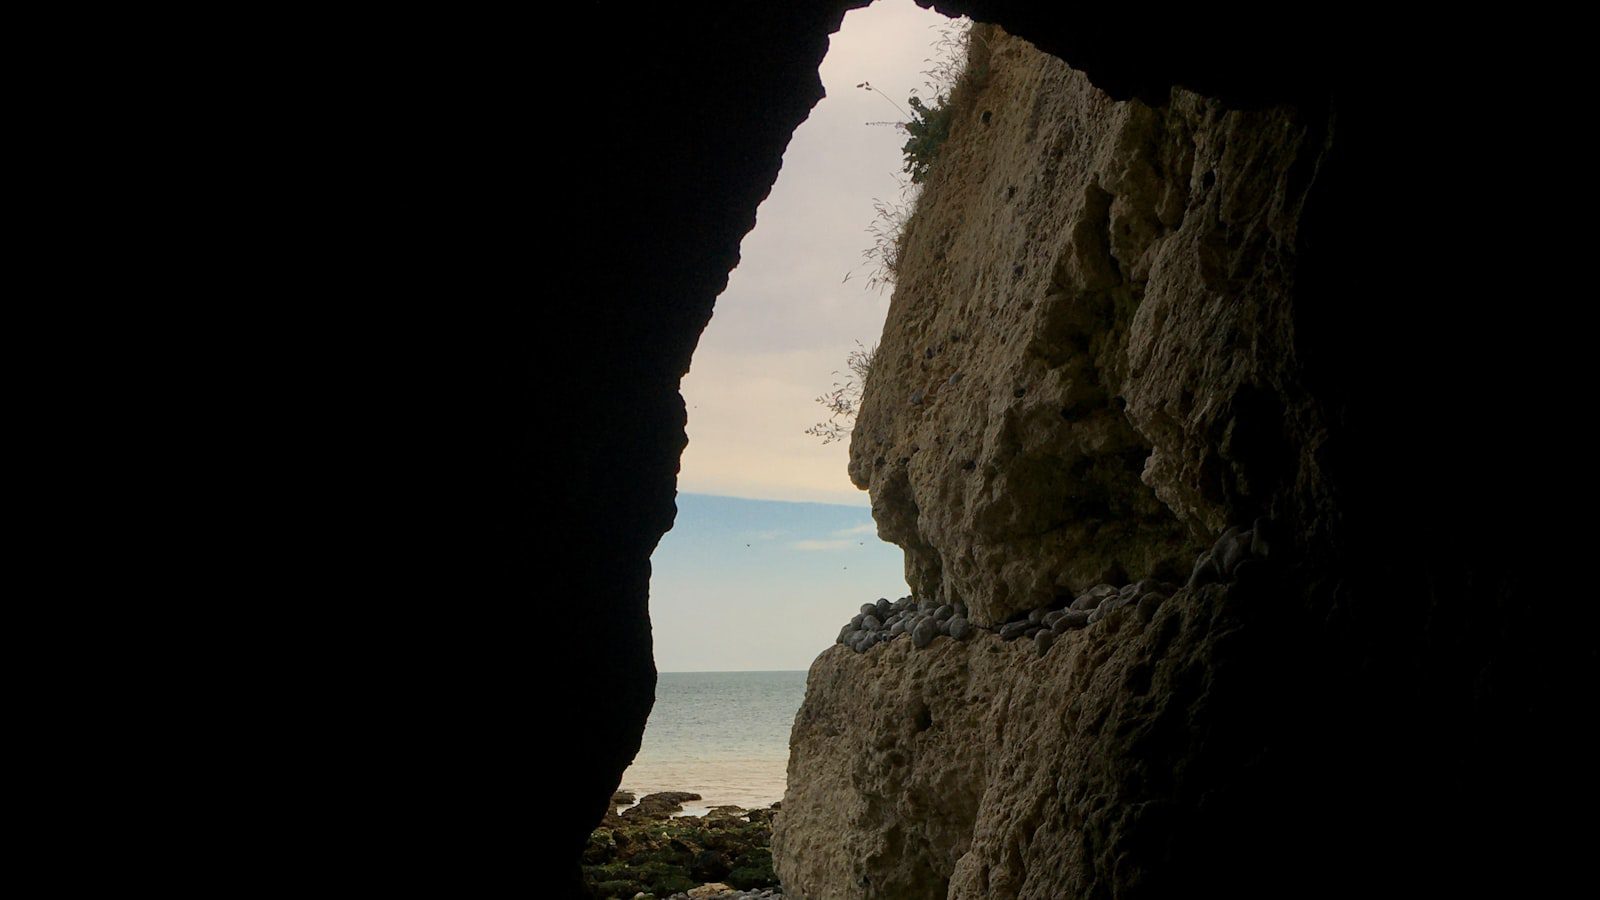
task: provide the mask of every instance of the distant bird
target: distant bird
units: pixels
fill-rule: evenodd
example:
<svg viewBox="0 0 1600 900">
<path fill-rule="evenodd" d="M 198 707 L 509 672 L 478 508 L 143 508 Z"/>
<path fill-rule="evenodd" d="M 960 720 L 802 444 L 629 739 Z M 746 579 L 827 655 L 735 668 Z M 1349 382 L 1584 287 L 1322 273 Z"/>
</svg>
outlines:
<svg viewBox="0 0 1600 900">
<path fill-rule="evenodd" d="M 852 276 L 853 272 L 847 272 L 843 279 L 842 278 L 841 284 L 847 282 Z"/>
</svg>

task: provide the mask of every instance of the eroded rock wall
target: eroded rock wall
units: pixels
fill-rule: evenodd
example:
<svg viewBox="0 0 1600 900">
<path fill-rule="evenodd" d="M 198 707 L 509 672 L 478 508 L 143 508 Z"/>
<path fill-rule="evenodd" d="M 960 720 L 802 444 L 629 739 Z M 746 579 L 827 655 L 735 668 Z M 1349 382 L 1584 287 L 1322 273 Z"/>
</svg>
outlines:
<svg viewBox="0 0 1600 900">
<path fill-rule="evenodd" d="M 1173 90 L 1165 107 L 1112 100 L 1064 63 L 996 30 L 979 29 L 971 88 L 901 247 L 898 284 L 852 440 L 850 475 L 871 492 L 881 535 L 906 549 L 908 581 L 920 596 L 965 603 L 985 626 L 1101 582 L 1154 576 L 1181 579 L 1191 559 L 1226 527 L 1266 515 L 1313 520 L 1323 488 L 1315 456 L 1323 429 L 1296 378 L 1292 304 L 1298 216 L 1326 139 L 1326 124 L 1284 106 L 1237 112 L 1185 90 Z"/>
<path fill-rule="evenodd" d="M 1298 104 L 1307 146 L 1324 143 L 1317 106 L 1335 100 L 1338 132 L 1326 154 L 1299 153 L 1290 183 L 1316 175 L 1298 224 L 1293 350 L 1329 430 L 1311 465 L 1287 462 L 1271 505 L 1319 512 L 1288 535 L 1334 562 L 1281 594 L 1289 615 L 1272 627 L 1233 630 L 1235 645 L 1277 652 L 1277 669 L 1235 664 L 1219 643 L 1208 667 L 1262 675 L 1215 681 L 1200 729 L 1214 763 L 1179 763 L 1198 786 L 1232 765 L 1258 774 L 1232 791 L 1192 789 L 1190 806 L 1206 816 L 1168 817 L 1172 873 L 1213 851 L 1212 885 L 1239 895 L 1241 878 L 1279 859 L 1290 878 L 1255 877 L 1266 895 L 1381 894 L 1520 896 L 1588 851 L 1562 823 L 1591 806 L 1593 738 L 1565 733 L 1588 721 L 1562 689 L 1588 692 L 1595 649 L 1552 648 L 1551 633 L 1577 639 L 1595 632 L 1581 588 L 1533 589 L 1540 571 L 1570 579 L 1573 555 L 1547 545 L 1571 514 L 1577 404 L 1559 391 L 1583 380 L 1548 368 L 1588 358 L 1563 346 L 1561 318 L 1581 289 L 1584 232 L 1567 224 L 1581 194 L 1582 155 L 1567 152 L 1583 79 L 1559 65 L 1584 56 L 1551 52 L 1559 23 L 1535 17 L 1331 16 L 1312 6 L 1261 16 L 996 0 L 920 0 L 945 12 L 1000 23 L 1071 63 L 1112 96 L 1168 111 L 1175 85 L 1200 91 L 1220 117 L 1270 116 L 1275 103 Z M 525 881 L 525 823 L 502 789 L 531 752 L 519 710 L 530 703 L 526 646 L 555 602 L 574 613 L 555 671 L 586 686 L 556 700 L 568 738 L 558 743 L 557 866 L 575 879 L 579 851 L 638 744 L 651 696 L 647 557 L 671 519 L 672 474 L 683 439 L 683 404 L 674 389 L 795 125 L 821 94 L 815 68 L 848 3 L 715 3 L 615 21 L 587 5 L 558 8 L 555 34 L 601 34 L 615 59 L 539 106 L 542 123 L 592 123 L 595 97 L 635 98 L 623 128 L 569 128 L 554 180 L 529 176 L 545 133 L 504 112 L 526 107 L 526 29 L 508 20 L 428 18 L 415 41 L 364 43 L 392 55 L 353 71 L 378 114 L 351 117 L 321 78 L 310 93 L 357 134 L 382 137 L 363 158 L 394 166 L 366 220 L 386 250 L 355 273 L 421 302 L 470 297 L 454 340 L 469 359 L 449 397 L 490 396 L 471 421 L 494 425 L 483 496 L 490 498 L 489 560 L 468 554 L 462 571 L 489 570 L 492 582 L 465 611 L 414 618 L 429 691 L 406 691 L 391 721 L 373 754 L 413 747 L 405 770 L 440 772 L 445 790 L 405 795 L 406 816 L 379 802 L 384 847 L 416 849 L 396 871 L 414 881 L 413 859 L 442 860 L 450 884 L 470 870 Z M 526 245 L 526 210 L 558 210 L 555 247 Z M 1318 433 L 1286 384 L 1291 439 Z M 292 127 L 331 148 L 323 121 L 298 116 Z M 1588 678 L 1551 677 L 1547 662 L 1582 662 Z M 583 414 L 552 418 L 552 398 L 582 398 Z M 547 554 L 549 521 L 566 523 L 566 538 Z M 452 334 L 429 317 L 423 348 Z M 563 303 L 528 302 L 528 280 Z M 844 841 L 867 820 L 834 823 Z M 477 522 L 477 508 L 433 522 Z M 888 523 L 910 545 L 917 528 Z M 942 565 L 939 546 L 916 557 Z M 864 598 L 841 600 L 841 620 Z"/>
<path fill-rule="evenodd" d="M 1335 539 L 1329 485 L 1316 455 L 1326 430 L 1296 363 L 1296 251 L 1302 206 L 1332 134 L 1327 118 L 1284 106 L 1242 110 L 1175 88 L 1161 105 L 1113 100 L 1064 63 L 998 31 L 985 30 L 969 93 L 901 248 L 899 281 L 851 445 L 851 478 L 870 490 L 881 535 L 906 549 L 908 579 L 919 596 L 966 605 L 976 624 L 993 627 L 1029 609 L 1061 603 L 1097 583 L 1159 578 L 1185 583 L 1196 559 L 1223 530 L 1269 516 L 1287 538 L 1268 578 L 1181 588 L 1157 608 L 1127 607 L 1051 643 L 1005 642 L 983 629 L 967 640 L 938 639 L 922 651 L 901 639 L 858 653 L 838 645 L 817 659 L 792 737 L 788 796 L 774 832 L 774 857 L 787 891 L 798 897 L 1134 897 L 1273 884 L 1273 873 L 1311 866 L 1342 840 L 1295 810 L 1318 809 L 1323 788 L 1281 790 L 1298 777 L 1284 767 L 1322 764 L 1325 751 L 1299 722 L 1303 703 L 1319 703 L 1317 610 L 1332 589 L 1292 561 Z"/>
<path fill-rule="evenodd" d="M 1220 707 L 1261 691 L 1239 689 L 1281 665 L 1282 649 L 1258 640 L 1283 613 L 1281 599 L 1267 581 L 1181 590 L 1147 620 L 1132 606 L 1117 611 L 1096 627 L 1066 634 L 1041 656 L 1032 641 L 1005 642 L 986 632 L 964 642 L 942 639 L 921 651 L 902 639 L 862 654 L 834 646 L 814 663 L 792 740 L 789 788 L 773 839 L 774 856 L 787 894 L 810 899 L 861 897 L 1021 897 L 1168 896 L 1195 872 L 1191 856 L 1204 857 L 1213 847 L 1170 842 L 1173 833 L 1205 834 L 1205 821 L 1252 792 L 1254 773 L 1231 754 L 1241 744 L 1267 748 L 1268 721 L 1249 722 Z M 1261 834 L 1215 833 L 1219 842 L 1248 841 L 1264 851 Z M 1274 819 L 1272 805 L 1260 805 L 1265 822 Z M 1210 720 L 1218 727 L 1197 730 L 1193 723 Z"/>
</svg>

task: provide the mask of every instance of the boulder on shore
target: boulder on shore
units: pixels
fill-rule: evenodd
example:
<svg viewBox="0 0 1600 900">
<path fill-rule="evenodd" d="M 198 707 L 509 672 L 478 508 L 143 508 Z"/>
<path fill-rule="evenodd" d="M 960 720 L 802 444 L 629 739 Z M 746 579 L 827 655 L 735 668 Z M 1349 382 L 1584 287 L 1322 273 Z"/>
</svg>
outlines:
<svg viewBox="0 0 1600 900">
<path fill-rule="evenodd" d="M 643 796 L 635 806 L 623 811 L 623 818 L 664 818 L 682 810 L 682 802 L 702 799 L 700 794 L 686 792 L 659 792 Z"/>
</svg>

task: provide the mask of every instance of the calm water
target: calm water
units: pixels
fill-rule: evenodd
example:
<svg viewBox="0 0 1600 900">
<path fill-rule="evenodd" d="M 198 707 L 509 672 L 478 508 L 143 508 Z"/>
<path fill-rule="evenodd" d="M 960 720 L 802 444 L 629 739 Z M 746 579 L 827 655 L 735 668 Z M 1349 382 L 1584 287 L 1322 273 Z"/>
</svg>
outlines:
<svg viewBox="0 0 1600 900">
<path fill-rule="evenodd" d="M 656 700 L 643 735 L 641 751 L 623 777 L 621 787 L 638 795 L 667 790 L 701 793 L 703 801 L 684 804 L 686 812 L 697 814 L 714 805 L 735 805 L 747 808 L 764 806 L 783 798 L 790 731 L 803 698 L 806 672 L 800 671 L 775 672 L 661 673 L 658 677 Z"/>
</svg>

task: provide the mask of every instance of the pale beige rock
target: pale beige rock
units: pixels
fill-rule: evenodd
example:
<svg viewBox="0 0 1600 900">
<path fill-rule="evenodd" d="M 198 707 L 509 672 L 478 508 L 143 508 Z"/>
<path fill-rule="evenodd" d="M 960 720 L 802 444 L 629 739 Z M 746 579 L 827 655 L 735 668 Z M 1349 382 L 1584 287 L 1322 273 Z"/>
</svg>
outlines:
<svg viewBox="0 0 1600 900">
<path fill-rule="evenodd" d="M 1130 608 L 1093 627 L 1061 634 L 1042 658 L 1031 641 L 1003 642 L 988 632 L 964 642 L 942 639 L 920 652 L 901 640 L 859 655 L 837 645 L 820 656 L 809 673 L 806 699 L 794 726 L 783 815 L 775 820 L 771 849 L 786 896 L 808 900 L 866 897 L 1093 897 L 1095 885 L 1138 881 L 1125 854 L 1140 829 L 1158 829 L 1172 801 L 1170 768 L 1194 755 L 1189 718 L 1202 704 L 1216 664 L 1217 635 L 1232 632 L 1251 612 L 1235 589 L 1215 584 L 1198 592 L 1183 589 L 1159 607 L 1148 624 Z"/>
<path fill-rule="evenodd" d="M 1151 576 L 1181 584 L 1220 532 L 1267 514 L 1296 521 L 1296 539 L 1315 538 L 1314 512 L 1330 508 L 1316 455 L 1324 429 L 1296 376 L 1293 296 L 1297 221 L 1327 140 L 1327 124 L 1284 109 L 1237 111 L 1179 89 L 1162 108 L 1108 99 L 1079 74 L 1021 41 L 993 34 L 987 78 L 958 118 L 901 247 L 898 283 L 851 443 L 850 477 L 870 491 L 880 534 L 905 548 L 907 578 L 920 597 L 967 603 L 973 623 L 986 626 L 1105 581 L 1120 585 Z M 1238 748 L 1263 746 L 1282 669 L 1295 659 L 1280 605 L 1227 583 L 1175 590 L 1164 602 L 1125 606 L 1084 629 L 1066 631 L 1041 655 L 1034 641 L 1001 642 L 989 632 L 916 650 L 902 639 L 859 654 L 834 646 L 814 663 L 792 737 L 788 790 L 773 836 L 774 862 L 788 896 L 810 900 L 853 897 L 1047 898 L 1181 896 L 1177 878 L 1230 839 L 1207 824 L 1225 820 Z M 1260 787 L 1241 774 L 1241 797 Z"/>
<path fill-rule="evenodd" d="M 849 474 L 870 492 L 881 535 L 905 548 L 908 581 L 921 597 L 966 601 L 975 622 L 986 625 L 1094 585 L 1155 575 L 1182 582 L 1195 555 L 1223 529 L 1316 494 L 1322 481 L 1313 457 L 1321 430 L 1294 379 L 1294 338 L 1288 309 L 1299 206 L 1322 147 L 1292 110 L 1227 111 L 1214 102 L 1177 89 L 1166 108 L 1110 101 L 1081 75 L 1022 41 L 994 33 L 987 79 L 956 123 L 901 246 L 897 287 L 852 437 Z"/>
</svg>

